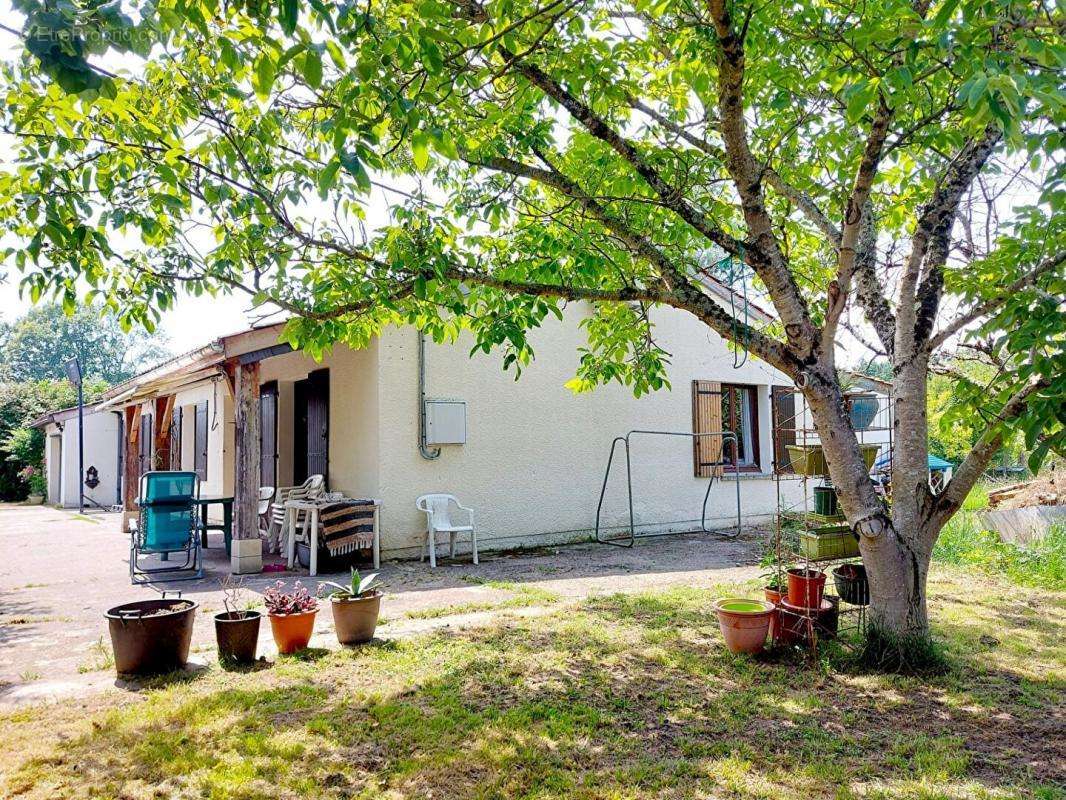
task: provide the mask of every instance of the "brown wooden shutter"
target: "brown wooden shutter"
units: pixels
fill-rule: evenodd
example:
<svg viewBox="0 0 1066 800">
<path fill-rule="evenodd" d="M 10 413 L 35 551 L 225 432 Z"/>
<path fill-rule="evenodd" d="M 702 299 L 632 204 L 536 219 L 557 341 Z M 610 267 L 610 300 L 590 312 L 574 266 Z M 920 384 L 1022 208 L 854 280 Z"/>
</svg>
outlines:
<svg viewBox="0 0 1066 800">
<path fill-rule="evenodd" d="M 792 386 L 772 386 L 771 404 L 774 445 L 774 469 L 779 473 L 793 473 L 790 456 L 787 451 L 787 446 L 796 444 L 796 420 L 795 395 Z"/>
<path fill-rule="evenodd" d="M 692 385 L 693 433 L 722 433 L 722 412 L 721 408 L 722 390 L 720 382 L 693 380 Z M 722 456 L 722 438 L 718 436 L 698 436 L 693 438 L 694 476 L 704 478 L 717 477 L 723 475 Z"/>
</svg>

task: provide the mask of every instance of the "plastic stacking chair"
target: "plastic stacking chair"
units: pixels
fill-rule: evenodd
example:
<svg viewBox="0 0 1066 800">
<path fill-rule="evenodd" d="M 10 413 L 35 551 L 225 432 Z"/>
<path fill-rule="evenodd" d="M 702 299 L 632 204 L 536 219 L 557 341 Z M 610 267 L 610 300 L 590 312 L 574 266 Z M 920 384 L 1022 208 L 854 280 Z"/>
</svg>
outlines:
<svg viewBox="0 0 1066 800">
<path fill-rule="evenodd" d="M 198 497 L 198 481 L 196 472 L 168 471 L 150 471 L 141 476 L 138 504 L 139 514 L 137 529 L 131 533 L 130 574 L 132 584 L 141 584 L 160 579 L 169 580 L 187 580 L 203 577 L 202 554 L 196 524 L 196 509 L 195 501 Z M 142 556 L 157 556 L 165 565 L 148 568 L 141 563 Z M 183 563 L 167 563 L 171 554 L 183 554 L 185 558 Z"/>
<path fill-rule="evenodd" d="M 448 494 L 427 494 L 417 498 L 415 507 L 427 514 L 427 529 L 420 560 L 424 560 L 427 548 L 431 567 L 435 568 L 436 564 L 435 546 L 437 533 L 448 533 L 450 538 L 450 556 L 454 558 L 457 536 L 462 533 L 469 533 L 471 537 L 473 564 L 478 564 L 477 538 L 473 510 L 460 504 L 455 496 Z M 455 524 L 452 518 L 452 506 L 457 510 L 465 513 L 467 517 L 467 524 Z"/>
<path fill-rule="evenodd" d="M 271 505 L 269 525 L 265 534 L 267 552 L 278 553 L 282 551 L 287 533 L 286 529 L 287 512 L 283 504 L 290 500 L 315 499 L 323 494 L 325 490 L 325 479 L 323 475 L 317 474 L 309 477 L 299 486 L 277 488 Z"/>
</svg>

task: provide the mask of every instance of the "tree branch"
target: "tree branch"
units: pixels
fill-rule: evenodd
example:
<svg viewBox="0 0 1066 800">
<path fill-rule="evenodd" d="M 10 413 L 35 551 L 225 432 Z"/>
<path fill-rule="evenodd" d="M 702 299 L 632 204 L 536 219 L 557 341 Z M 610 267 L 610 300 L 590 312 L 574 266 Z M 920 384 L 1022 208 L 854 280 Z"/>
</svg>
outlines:
<svg viewBox="0 0 1066 800">
<path fill-rule="evenodd" d="M 682 191 L 667 181 L 658 170 L 647 161 L 634 144 L 620 134 L 589 106 L 564 88 L 561 84 L 537 66 L 513 54 L 501 46 L 501 50 L 516 71 L 561 105 L 594 136 L 608 145 L 632 166 L 659 196 L 665 206 L 679 216 L 709 240 L 733 255 L 743 255 L 744 249 L 742 243 L 727 233 L 684 199 Z"/>
<path fill-rule="evenodd" d="M 745 53 L 742 35 L 735 30 L 726 0 L 706 0 L 720 44 L 718 51 L 718 86 L 720 127 L 727 154 L 727 166 L 741 200 L 741 206 L 748 229 L 751 251 L 748 260 L 767 288 L 774 306 L 782 318 L 790 345 L 805 359 L 810 359 L 817 338 L 807 305 L 800 292 L 773 229 L 772 221 L 766 208 L 761 183 L 762 172 L 758 167 L 749 146 L 744 110 Z"/>
<path fill-rule="evenodd" d="M 578 203 L 618 238 L 630 252 L 650 264 L 670 290 L 666 298 L 646 298 L 689 311 L 695 315 L 724 338 L 743 346 L 768 363 L 794 378 L 798 375 L 800 365 L 783 344 L 761 332 L 738 321 L 688 278 L 683 267 L 675 264 L 652 242 L 612 215 L 570 179 L 564 175 L 542 155 L 538 154 L 551 168 L 545 169 L 507 158 L 492 156 L 479 158 L 463 156 L 471 164 L 538 182 L 551 187 Z"/>
<path fill-rule="evenodd" d="M 937 189 L 920 214 L 912 241 L 912 249 L 904 268 L 900 284 L 894 354 L 897 360 L 911 358 L 920 342 L 919 335 L 935 314 L 938 308 L 943 264 L 946 259 L 948 236 L 961 198 L 983 166 L 1001 137 L 1000 129 L 994 125 L 989 125 L 980 139 L 969 139 L 950 162 L 941 178 Z M 919 277 L 928 257 L 926 275 L 921 292 L 917 290 Z M 921 312 L 916 306 L 920 293 L 923 301 Z"/>
<path fill-rule="evenodd" d="M 927 347 L 930 352 L 941 346 L 949 339 L 970 324 L 994 311 L 1019 292 L 1031 286 L 1043 275 L 1066 263 L 1066 251 L 1061 251 L 1057 254 L 1049 257 L 1006 287 L 996 296 L 959 315 L 928 341 Z"/>
</svg>

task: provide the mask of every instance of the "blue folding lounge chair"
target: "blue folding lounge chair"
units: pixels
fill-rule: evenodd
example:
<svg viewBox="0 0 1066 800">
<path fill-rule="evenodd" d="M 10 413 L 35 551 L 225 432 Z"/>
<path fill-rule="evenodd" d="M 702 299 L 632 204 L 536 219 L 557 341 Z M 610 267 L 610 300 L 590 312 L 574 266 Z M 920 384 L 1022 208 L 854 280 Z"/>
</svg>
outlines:
<svg viewBox="0 0 1066 800">
<path fill-rule="evenodd" d="M 198 481 L 196 472 L 170 471 L 150 471 L 141 476 L 138 526 L 131 536 L 130 569 L 131 582 L 135 584 L 147 583 L 157 579 L 168 580 L 187 580 L 203 577 L 202 556 L 199 537 L 196 526 L 196 500 L 198 496 Z M 140 563 L 140 556 L 158 556 L 166 565 L 147 568 Z M 185 553 L 184 564 L 168 563 L 170 554 Z"/>
</svg>

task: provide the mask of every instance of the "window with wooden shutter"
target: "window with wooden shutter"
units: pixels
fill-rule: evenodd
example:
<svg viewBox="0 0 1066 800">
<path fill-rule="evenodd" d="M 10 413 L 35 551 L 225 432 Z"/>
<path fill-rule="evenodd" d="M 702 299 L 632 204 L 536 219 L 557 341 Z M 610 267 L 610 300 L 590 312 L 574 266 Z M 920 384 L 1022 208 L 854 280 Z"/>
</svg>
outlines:
<svg viewBox="0 0 1066 800">
<path fill-rule="evenodd" d="M 792 473 L 791 458 L 787 450 L 787 446 L 796 444 L 796 407 L 794 390 L 788 386 L 772 386 L 772 406 L 774 441 L 774 469 L 780 473 Z"/>
<path fill-rule="evenodd" d="M 720 382 L 697 380 L 693 380 L 692 385 L 693 433 L 699 434 L 722 433 L 722 391 Z M 722 456 L 722 438 L 718 436 L 693 436 L 694 476 L 704 478 L 717 477 L 723 475 Z"/>
</svg>

